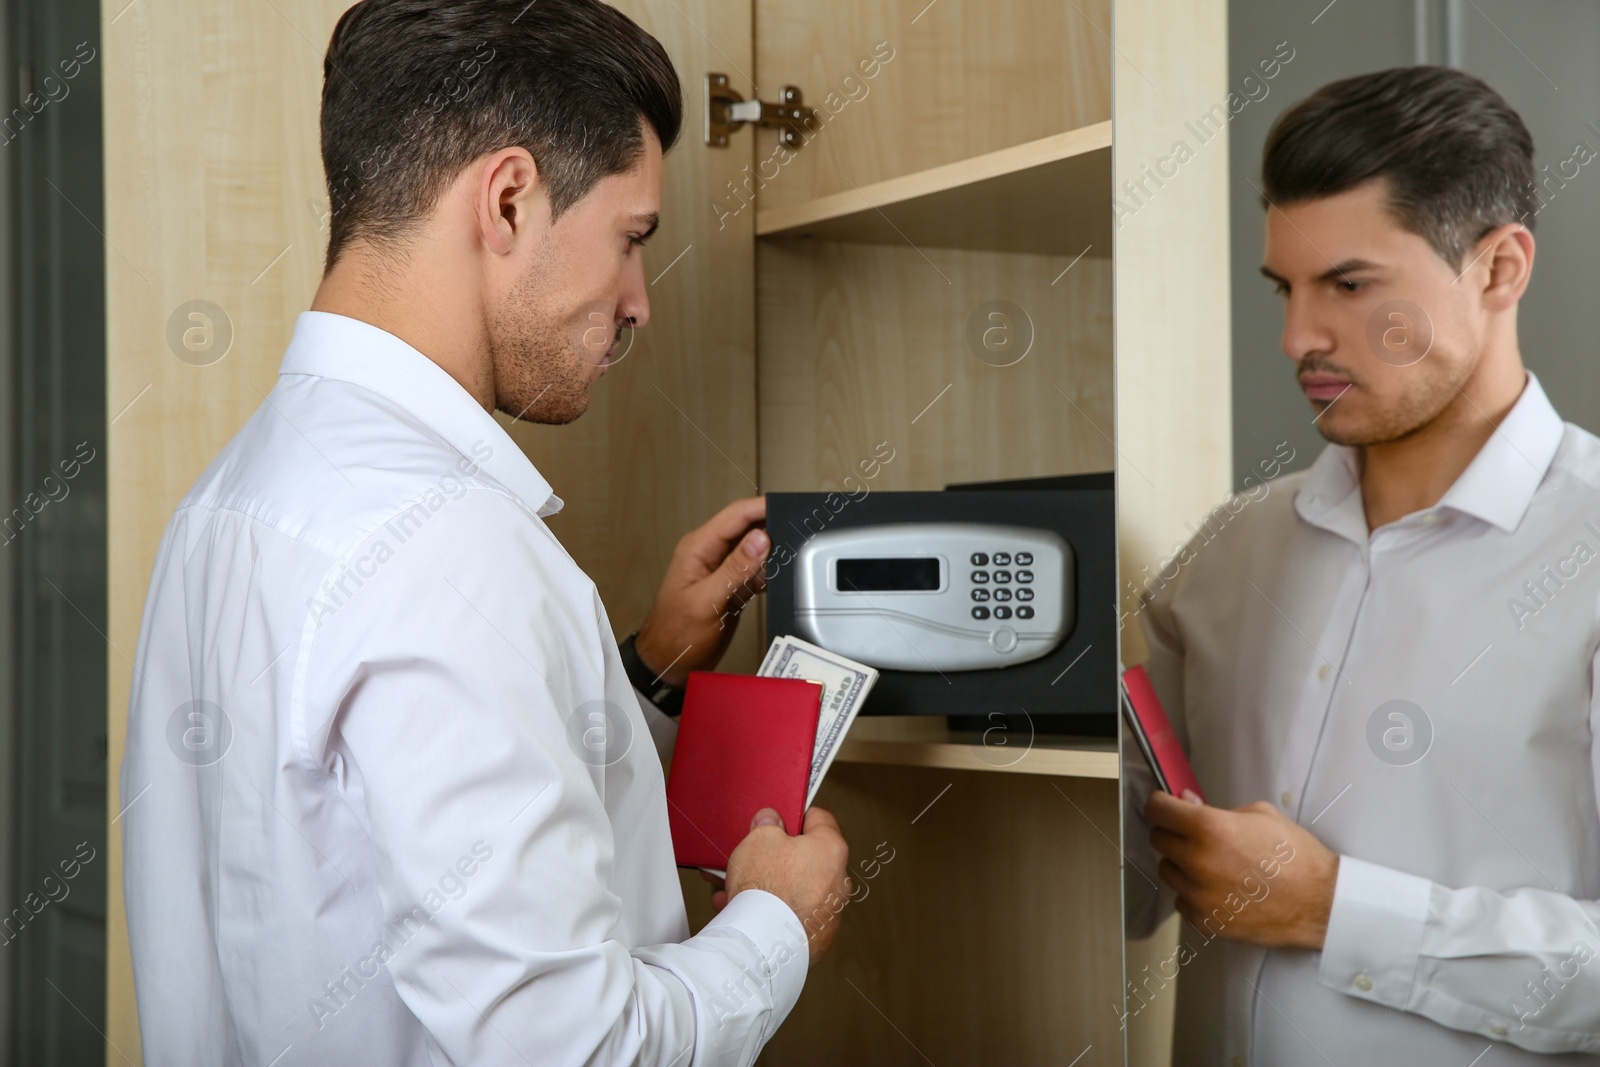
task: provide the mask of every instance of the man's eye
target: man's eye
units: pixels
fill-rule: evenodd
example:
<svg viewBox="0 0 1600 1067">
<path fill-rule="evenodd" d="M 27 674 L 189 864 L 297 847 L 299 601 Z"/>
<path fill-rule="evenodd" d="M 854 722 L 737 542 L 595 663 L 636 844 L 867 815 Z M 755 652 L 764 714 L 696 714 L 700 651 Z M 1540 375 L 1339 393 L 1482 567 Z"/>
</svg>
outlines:
<svg viewBox="0 0 1600 1067">
<path fill-rule="evenodd" d="M 1336 285 L 1340 291 L 1347 293 L 1352 293 L 1359 292 L 1364 286 L 1364 282 L 1345 279 L 1336 282 Z"/>
<path fill-rule="evenodd" d="M 649 238 L 630 234 L 628 239 L 630 248 L 637 247 L 644 247 Z"/>
</svg>

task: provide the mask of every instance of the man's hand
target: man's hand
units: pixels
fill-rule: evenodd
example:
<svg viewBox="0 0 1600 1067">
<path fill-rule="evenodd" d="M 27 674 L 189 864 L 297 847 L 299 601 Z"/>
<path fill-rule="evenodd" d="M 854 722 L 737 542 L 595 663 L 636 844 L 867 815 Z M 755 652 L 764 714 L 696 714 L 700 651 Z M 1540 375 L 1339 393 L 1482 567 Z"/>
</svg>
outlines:
<svg viewBox="0 0 1600 1067">
<path fill-rule="evenodd" d="M 682 687 L 691 671 L 716 667 L 733 636 L 740 612 L 752 595 L 765 589 L 764 563 L 770 547 L 770 538 L 759 525 L 765 521 L 766 507 L 764 496 L 737 500 L 718 512 L 710 521 L 686 534 L 676 546 L 655 601 L 636 637 L 635 648 L 641 661 L 669 685 Z"/>
<path fill-rule="evenodd" d="M 848 901 L 851 889 L 845 873 L 848 862 L 848 846 L 832 814 L 813 806 L 806 814 L 803 834 L 789 837 L 776 810 L 763 808 L 752 820 L 751 831 L 730 856 L 725 889 L 714 892 L 713 904 L 719 911 L 730 898 L 747 889 L 761 889 L 775 894 L 795 911 L 806 931 L 811 962 L 818 960 L 832 943 L 839 926 L 839 914 Z"/>
<path fill-rule="evenodd" d="M 1154 792 L 1143 809 L 1152 828 L 1150 842 L 1162 857 L 1157 874 L 1177 893 L 1176 909 L 1195 927 L 1205 933 L 1267 947 L 1322 948 L 1333 901 L 1339 857 L 1305 829 L 1264 801 L 1231 811 L 1204 805 L 1190 791 L 1183 800 L 1162 792 Z"/>
</svg>

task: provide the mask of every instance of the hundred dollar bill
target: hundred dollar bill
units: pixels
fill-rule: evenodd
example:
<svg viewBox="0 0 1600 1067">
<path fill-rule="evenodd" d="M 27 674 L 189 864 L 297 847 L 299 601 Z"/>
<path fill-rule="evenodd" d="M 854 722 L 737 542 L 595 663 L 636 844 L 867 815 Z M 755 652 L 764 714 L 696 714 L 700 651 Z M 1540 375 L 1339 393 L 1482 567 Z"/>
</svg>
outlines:
<svg viewBox="0 0 1600 1067">
<path fill-rule="evenodd" d="M 824 688 L 805 805 L 810 806 L 845 736 L 878 676 L 877 670 L 794 637 L 775 637 L 757 674 L 761 676 L 801 679 L 820 684 Z"/>
</svg>

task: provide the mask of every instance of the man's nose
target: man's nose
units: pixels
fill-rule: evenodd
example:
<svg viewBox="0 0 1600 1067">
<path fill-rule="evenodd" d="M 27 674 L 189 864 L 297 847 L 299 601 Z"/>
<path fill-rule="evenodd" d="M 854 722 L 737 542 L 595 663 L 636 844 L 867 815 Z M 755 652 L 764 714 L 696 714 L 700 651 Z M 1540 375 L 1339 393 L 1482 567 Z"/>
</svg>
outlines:
<svg viewBox="0 0 1600 1067">
<path fill-rule="evenodd" d="M 641 329 L 648 323 L 650 316 L 650 305 L 646 286 L 644 282 L 642 258 L 635 256 L 635 265 L 629 273 L 617 310 L 619 328 L 626 325 L 634 329 Z"/>
<path fill-rule="evenodd" d="M 1307 355 L 1318 352 L 1327 352 L 1332 346 L 1329 332 L 1318 322 L 1315 314 L 1305 299 L 1296 299 L 1292 294 L 1285 306 L 1285 320 L 1280 343 L 1283 354 L 1297 363 L 1303 361 Z"/>
</svg>

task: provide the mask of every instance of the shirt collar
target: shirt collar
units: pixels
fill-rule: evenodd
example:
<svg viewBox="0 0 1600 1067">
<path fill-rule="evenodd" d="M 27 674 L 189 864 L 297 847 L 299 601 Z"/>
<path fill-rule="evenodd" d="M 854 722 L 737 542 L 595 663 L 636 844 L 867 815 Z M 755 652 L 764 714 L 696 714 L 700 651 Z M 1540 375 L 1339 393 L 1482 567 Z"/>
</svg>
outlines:
<svg viewBox="0 0 1600 1067">
<path fill-rule="evenodd" d="M 1535 375 L 1529 372 L 1521 396 L 1462 474 L 1441 499 L 1435 510 L 1448 508 L 1477 518 L 1510 533 L 1519 525 L 1554 458 L 1565 433 L 1564 425 Z M 1356 448 L 1329 444 L 1317 458 L 1295 498 L 1296 511 L 1306 521 L 1362 542 L 1368 537 L 1359 481 L 1358 454 Z"/>
<path fill-rule="evenodd" d="M 351 317 L 308 310 L 300 314 L 280 369 L 280 375 L 299 374 L 344 381 L 375 393 L 406 410 L 543 517 L 558 512 L 564 504 L 505 430 L 457 381 L 424 354 L 391 333 Z"/>
</svg>

